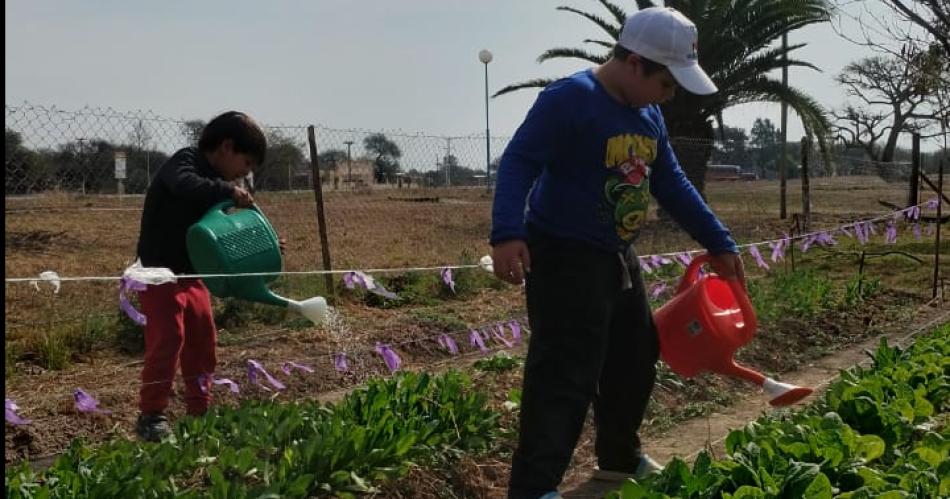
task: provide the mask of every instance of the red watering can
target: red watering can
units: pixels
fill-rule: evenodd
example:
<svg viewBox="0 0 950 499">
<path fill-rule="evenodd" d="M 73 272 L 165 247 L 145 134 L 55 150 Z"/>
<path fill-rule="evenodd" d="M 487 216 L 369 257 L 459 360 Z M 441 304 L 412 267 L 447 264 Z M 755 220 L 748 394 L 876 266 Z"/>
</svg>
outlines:
<svg viewBox="0 0 950 499">
<path fill-rule="evenodd" d="M 704 371 L 742 378 L 761 386 L 773 406 L 792 405 L 812 393 L 812 389 L 778 382 L 758 372 L 736 363 L 733 357 L 736 350 L 751 340 L 756 330 L 757 323 L 753 307 L 742 284 L 737 280 L 724 279 L 715 274 L 699 275 L 700 267 L 711 259 L 708 255 L 701 255 L 691 262 L 673 298 L 654 312 L 654 320 L 658 331 L 661 357 L 675 373 L 688 379 Z"/>
</svg>

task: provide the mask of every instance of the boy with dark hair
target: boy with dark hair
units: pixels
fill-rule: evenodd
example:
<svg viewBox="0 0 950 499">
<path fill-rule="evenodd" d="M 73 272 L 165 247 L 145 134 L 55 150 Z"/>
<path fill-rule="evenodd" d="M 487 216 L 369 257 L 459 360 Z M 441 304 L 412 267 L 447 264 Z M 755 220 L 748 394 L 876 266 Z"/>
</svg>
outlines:
<svg viewBox="0 0 950 499">
<path fill-rule="evenodd" d="M 204 127 L 197 147 L 187 147 L 176 152 L 158 171 L 146 194 L 137 251 L 143 267 L 167 267 L 177 275 L 195 273 L 186 249 L 186 231 L 204 215 L 212 205 L 231 198 L 237 207 L 250 207 L 254 202 L 250 192 L 229 182 L 245 176 L 264 161 L 266 150 L 266 139 L 259 125 L 244 113 L 230 111 L 215 117 Z M 136 432 L 144 440 L 157 441 L 171 432 L 163 411 L 167 408 L 174 378 L 180 362 L 185 389 L 185 401 L 188 415 L 201 415 L 207 410 L 211 399 L 210 381 L 199 384 L 200 375 L 214 373 L 216 361 L 215 345 L 216 333 L 209 293 L 201 279 L 180 278 L 175 282 L 148 286 L 139 296 L 143 313 L 146 317 L 144 362 L 139 407 L 141 412 L 136 425 Z"/>
<path fill-rule="evenodd" d="M 502 156 L 494 201 L 491 240 L 495 274 L 516 285 L 525 282 L 531 337 L 524 370 L 519 442 L 512 461 L 509 499 L 558 498 L 557 488 L 570 461 L 589 407 L 593 404 L 598 465 L 593 478 L 612 480 L 643 476 L 661 467 L 642 452 L 638 433 L 655 380 L 658 342 L 637 259 L 631 244 L 645 220 L 651 194 L 674 219 L 712 254 L 712 268 L 725 278 L 745 280 L 735 242 L 684 175 L 671 148 L 659 104 L 672 98 L 677 84 L 696 94 L 713 94 L 717 89 L 697 63 L 695 25 L 674 9 L 659 7 L 640 10 L 626 20 L 612 58 L 603 64 L 552 83 L 542 91 Z"/>
</svg>

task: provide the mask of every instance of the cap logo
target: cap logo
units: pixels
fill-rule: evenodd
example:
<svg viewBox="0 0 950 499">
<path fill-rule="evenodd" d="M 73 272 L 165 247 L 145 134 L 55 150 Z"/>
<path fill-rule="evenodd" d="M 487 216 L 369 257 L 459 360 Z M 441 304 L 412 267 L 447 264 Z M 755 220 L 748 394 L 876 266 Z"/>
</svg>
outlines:
<svg viewBox="0 0 950 499">
<path fill-rule="evenodd" d="M 698 58 L 698 51 L 697 42 L 693 42 L 692 45 L 692 51 L 687 55 L 687 59 L 693 60 L 697 60 Z"/>
</svg>

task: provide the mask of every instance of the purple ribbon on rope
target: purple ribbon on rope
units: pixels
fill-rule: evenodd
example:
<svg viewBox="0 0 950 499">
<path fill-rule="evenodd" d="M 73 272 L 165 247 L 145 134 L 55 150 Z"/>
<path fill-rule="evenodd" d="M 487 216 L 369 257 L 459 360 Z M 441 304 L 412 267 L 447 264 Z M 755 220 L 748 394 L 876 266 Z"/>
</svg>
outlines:
<svg viewBox="0 0 950 499">
<path fill-rule="evenodd" d="M 388 345 L 377 342 L 375 349 L 376 352 L 382 356 L 385 363 L 390 372 L 394 372 L 400 368 L 401 360 L 397 354 Z"/>
<path fill-rule="evenodd" d="M 441 334 L 438 339 L 438 343 L 449 351 L 450 354 L 455 355 L 459 353 L 457 344 L 453 338 L 447 334 Z"/>
<path fill-rule="evenodd" d="M 32 420 L 22 418 L 16 413 L 19 409 L 18 405 L 12 400 L 6 397 L 5 402 L 5 421 L 13 425 L 23 425 L 30 424 Z"/>
<path fill-rule="evenodd" d="M 522 340 L 521 325 L 517 320 L 511 320 L 508 325 L 512 332 L 512 337 L 515 344 L 520 344 Z"/>
<path fill-rule="evenodd" d="M 646 257 L 639 257 L 638 259 L 641 270 L 646 273 L 651 273 L 654 269 L 650 265 L 649 259 Z"/>
<path fill-rule="evenodd" d="M 808 250 L 815 241 L 816 240 L 815 235 L 813 235 L 806 237 L 803 241 L 801 251 L 804 253 L 808 251 Z"/>
<path fill-rule="evenodd" d="M 88 413 L 112 414 L 110 410 L 102 409 L 98 407 L 99 401 L 88 394 L 80 388 L 76 388 L 74 391 L 75 406 L 78 411 Z"/>
<path fill-rule="evenodd" d="M 676 255 L 676 260 L 684 266 L 684 267 L 688 267 L 692 261 L 692 256 L 688 252 L 684 252 Z"/>
<path fill-rule="evenodd" d="M 665 265 L 672 263 L 668 258 L 655 255 L 650 255 L 650 263 L 656 270 Z"/>
<path fill-rule="evenodd" d="M 668 287 L 666 281 L 660 281 L 652 285 L 652 288 L 650 293 L 652 298 L 655 299 L 659 297 L 662 293 L 666 291 Z"/>
<path fill-rule="evenodd" d="M 770 257 L 773 263 L 775 263 L 781 260 L 784 260 L 784 256 L 785 250 L 790 244 L 790 240 L 788 234 L 784 232 L 784 236 L 781 240 L 769 243 L 769 245 L 772 250 Z"/>
<path fill-rule="evenodd" d="M 756 245 L 749 245 L 748 250 L 749 254 L 754 258 L 757 264 L 760 268 L 769 269 L 768 265 L 764 259 Z"/>
<path fill-rule="evenodd" d="M 233 394 L 239 394 L 240 390 L 238 384 L 229 378 L 216 378 L 213 373 L 206 374 L 202 373 L 198 377 L 199 388 L 203 394 L 207 394 L 208 390 L 208 384 L 209 382 L 214 385 L 227 385 Z"/>
<path fill-rule="evenodd" d="M 470 330 L 470 344 L 479 348 L 483 352 L 487 352 L 488 348 L 485 345 L 482 337 L 480 333 L 475 330 Z"/>
<path fill-rule="evenodd" d="M 258 378 L 258 374 L 262 375 L 275 389 L 282 390 L 286 388 L 284 384 L 275 378 L 266 371 L 260 362 L 249 358 L 247 362 L 248 366 L 247 374 L 251 383 L 260 387 L 266 391 L 270 391 L 267 387 L 262 384 Z"/>
<path fill-rule="evenodd" d="M 339 372 L 343 373 L 349 371 L 349 368 L 347 359 L 346 354 L 341 352 L 342 353 L 337 353 L 334 357 L 334 363 L 335 369 Z"/>
<path fill-rule="evenodd" d="M 888 222 L 886 229 L 886 242 L 889 244 L 896 244 L 898 236 L 897 235 L 897 231 L 896 227 L 892 222 Z"/>
<path fill-rule="evenodd" d="M 441 272 L 441 277 L 444 283 L 450 288 L 453 293 L 456 293 L 455 287 L 455 283 L 453 277 L 453 270 L 450 268 L 443 268 Z"/>
<path fill-rule="evenodd" d="M 854 223 L 854 228 L 855 236 L 861 245 L 866 244 L 869 239 L 869 234 L 868 236 L 867 230 L 862 222 Z"/>
<path fill-rule="evenodd" d="M 813 236 L 813 243 L 822 246 L 833 246 L 838 244 L 834 238 L 829 232 L 825 231 L 826 232 L 821 232 Z"/>
<path fill-rule="evenodd" d="M 904 214 L 906 219 L 913 221 L 919 220 L 921 211 L 919 206 L 913 206 L 904 210 Z"/>
<path fill-rule="evenodd" d="M 344 284 L 347 289 L 354 289 L 357 285 L 361 286 L 368 291 L 388 299 L 396 299 L 397 295 L 387 290 L 373 278 L 367 274 L 361 271 L 353 271 L 343 274 L 343 280 Z"/>
<path fill-rule="evenodd" d="M 143 291 L 147 288 L 146 284 L 128 277 L 122 277 L 120 282 L 119 297 L 119 301 L 120 307 L 136 324 L 144 326 L 146 323 L 146 319 L 145 315 L 138 311 L 131 303 L 128 297 L 127 293 L 131 291 Z"/>
<path fill-rule="evenodd" d="M 307 365 L 298 363 L 291 361 L 285 361 L 282 365 L 281 369 L 285 374 L 290 375 L 293 369 L 296 369 L 304 371 L 308 373 L 313 373 L 314 369 Z"/>
<path fill-rule="evenodd" d="M 514 343 L 505 337 L 505 330 L 503 324 L 497 324 L 492 330 L 494 337 L 502 343 L 507 348 L 512 348 L 514 345 Z"/>
</svg>

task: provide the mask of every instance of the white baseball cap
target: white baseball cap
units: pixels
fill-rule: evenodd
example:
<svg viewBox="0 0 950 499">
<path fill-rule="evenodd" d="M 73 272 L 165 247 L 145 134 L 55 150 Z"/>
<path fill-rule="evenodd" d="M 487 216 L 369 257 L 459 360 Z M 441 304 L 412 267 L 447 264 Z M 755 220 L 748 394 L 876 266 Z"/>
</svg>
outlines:
<svg viewBox="0 0 950 499">
<path fill-rule="evenodd" d="M 680 85 L 688 91 L 695 94 L 704 95 L 715 93 L 718 89 L 709 77 L 699 65 L 697 49 L 698 33 L 695 24 L 678 11 L 669 7 L 653 7 L 640 10 L 628 17 L 624 24 L 618 40 L 619 45 L 632 52 L 665 66 Z"/>
</svg>

